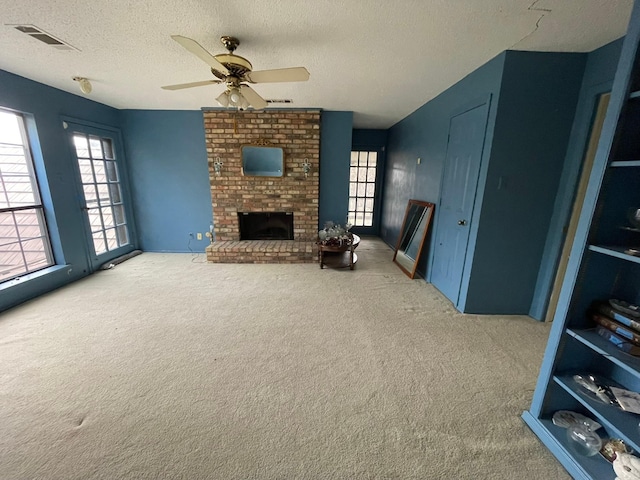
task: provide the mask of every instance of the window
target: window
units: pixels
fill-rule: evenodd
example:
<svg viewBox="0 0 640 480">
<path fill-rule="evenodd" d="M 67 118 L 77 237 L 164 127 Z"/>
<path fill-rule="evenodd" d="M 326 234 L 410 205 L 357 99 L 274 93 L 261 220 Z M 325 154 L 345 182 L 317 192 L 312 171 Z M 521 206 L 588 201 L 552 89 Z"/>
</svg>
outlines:
<svg viewBox="0 0 640 480">
<path fill-rule="evenodd" d="M 0 110 L 0 282 L 53 265 L 53 259 L 40 195 L 26 131 L 24 118 L 16 113 Z"/>
<path fill-rule="evenodd" d="M 119 173 L 116 161 L 112 139 L 78 132 L 74 132 L 73 137 L 82 183 L 86 205 L 86 210 L 91 228 L 91 233 L 96 256 L 129 244 L 129 237 Z"/>
<path fill-rule="evenodd" d="M 355 226 L 372 227 L 373 223 L 377 160 L 377 152 L 373 151 L 351 151 L 349 197 L 348 222 Z"/>
</svg>

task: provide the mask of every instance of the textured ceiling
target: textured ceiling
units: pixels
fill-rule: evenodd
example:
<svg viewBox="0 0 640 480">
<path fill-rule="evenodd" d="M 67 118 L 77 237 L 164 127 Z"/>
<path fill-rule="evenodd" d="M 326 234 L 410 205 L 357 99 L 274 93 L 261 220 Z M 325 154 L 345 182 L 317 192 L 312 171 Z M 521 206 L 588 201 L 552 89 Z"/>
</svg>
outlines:
<svg viewBox="0 0 640 480">
<path fill-rule="evenodd" d="M 218 39 L 222 35 L 234 35 L 242 41 L 236 53 L 251 61 L 255 70 L 301 66 L 307 67 L 312 77 L 307 83 L 257 84 L 253 88 L 265 98 L 292 99 L 292 106 L 354 111 L 355 127 L 386 129 L 501 52 L 508 49 L 551 51 L 588 52 L 624 35 L 633 0 L 352 0 L 233 0 L 228 2 L 205 0 L 18 0 L 0 0 L 0 68 L 81 96 L 73 76 L 89 77 L 94 87 L 90 99 L 118 108 L 193 110 L 217 105 L 214 99 L 224 87 L 216 85 L 177 91 L 162 91 L 159 86 L 213 78 L 206 64 L 183 49 L 169 37 L 177 34 L 195 39 L 214 54 L 225 52 Z M 59 51 L 15 30 L 10 24 L 32 24 L 74 46 L 79 51 Z"/>
</svg>

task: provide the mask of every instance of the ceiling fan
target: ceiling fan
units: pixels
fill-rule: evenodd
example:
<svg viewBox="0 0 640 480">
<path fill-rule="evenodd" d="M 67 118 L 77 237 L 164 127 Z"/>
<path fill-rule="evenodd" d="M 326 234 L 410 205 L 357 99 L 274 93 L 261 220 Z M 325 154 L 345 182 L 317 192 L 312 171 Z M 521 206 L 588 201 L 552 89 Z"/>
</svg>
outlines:
<svg viewBox="0 0 640 480">
<path fill-rule="evenodd" d="M 219 104 L 225 107 L 230 106 L 245 109 L 251 106 L 256 109 L 264 109 L 268 103 L 254 90 L 247 83 L 301 82 L 309 80 L 309 72 L 303 67 L 297 67 L 257 71 L 252 71 L 252 65 L 248 60 L 233 53 L 240 43 L 237 38 L 230 36 L 223 36 L 219 39 L 229 53 L 212 55 L 195 40 L 174 34 L 171 38 L 181 45 L 185 49 L 199 58 L 209 65 L 213 74 L 218 79 L 164 86 L 160 88 L 167 90 L 174 90 L 216 84 L 226 84 L 226 90 L 216 98 Z"/>
</svg>

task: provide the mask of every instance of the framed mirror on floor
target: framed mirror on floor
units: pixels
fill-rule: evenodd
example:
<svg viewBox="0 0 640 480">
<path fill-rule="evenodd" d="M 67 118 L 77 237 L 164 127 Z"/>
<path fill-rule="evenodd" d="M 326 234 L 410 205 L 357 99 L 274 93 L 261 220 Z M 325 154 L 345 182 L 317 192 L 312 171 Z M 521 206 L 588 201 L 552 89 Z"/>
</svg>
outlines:
<svg viewBox="0 0 640 480">
<path fill-rule="evenodd" d="M 417 200 L 409 200 L 405 214 L 399 237 L 394 253 L 393 262 L 397 264 L 401 270 L 407 274 L 410 278 L 414 278 L 423 247 L 433 215 L 435 204 Z"/>
</svg>

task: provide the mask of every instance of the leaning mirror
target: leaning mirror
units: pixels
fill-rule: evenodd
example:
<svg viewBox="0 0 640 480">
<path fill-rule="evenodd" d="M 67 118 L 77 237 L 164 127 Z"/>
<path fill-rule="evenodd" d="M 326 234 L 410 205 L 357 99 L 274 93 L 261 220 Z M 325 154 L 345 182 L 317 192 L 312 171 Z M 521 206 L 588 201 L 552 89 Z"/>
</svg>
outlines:
<svg viewBox="0 0 640 480">
<path fill-rule="evenodd" d="M 414 278 L 420 257 L 432 218 L 435 205 L 432 203 L 416 200 L 409 200 L 399 237 L 394 254 L 393 260 L 410 278 Z"/>
<path fill-rule="evenodd" d="M 242 171 L 245 176 L 257 176 L 280 177 L 284 176 L 284 156 L 283 149 L 278 147 L 262 145 L 246 145 L 241 148 L 242 164 Z"/>
</svg>

